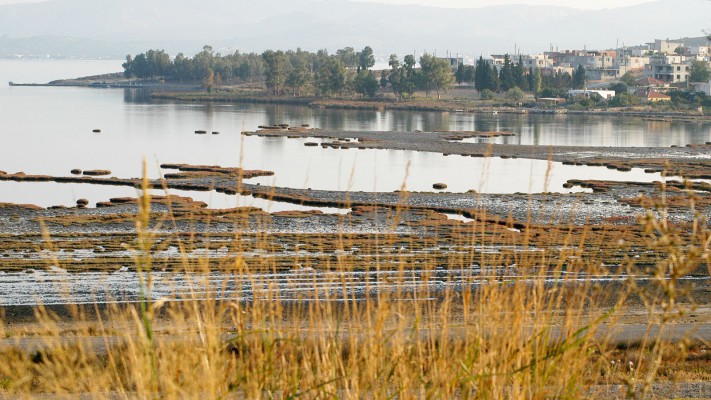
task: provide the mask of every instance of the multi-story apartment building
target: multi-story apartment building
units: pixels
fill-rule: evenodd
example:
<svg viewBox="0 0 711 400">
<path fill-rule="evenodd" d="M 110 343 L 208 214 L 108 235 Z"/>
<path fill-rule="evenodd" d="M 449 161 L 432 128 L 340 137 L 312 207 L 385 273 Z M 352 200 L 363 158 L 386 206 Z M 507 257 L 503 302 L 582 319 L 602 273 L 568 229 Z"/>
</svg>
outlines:
<svg viewBox="0 0 711 400">
<path fill-rule="evenodd" d="M 553 60 L 549 58 L 546 54 L 534 54 L 530 55 L 523 55 L 522 60 L 525 68 L 528 69 L 534 69 L 532 70 L 550 68 L 554 66 Z"/>
<path fill-rule="evenodd" d="M 625 55 L 621 54 L 618 54 L 614 61 L 614 65 L 619 68 L 619 76 L 621 76 L 628 72 L 640 71 L 644 70 L 645 66 L 649 63 L 650 59 L 649 56 L 637 56 L 629 54 Z"/>
<path fill-rule="evenodd" d="M 650 62 L 645 67 L 645 76 L 659 80 L 668 83 L 674 83 L 687 82 L 689 77 L 690 65 L 688 64 L 685 56 L 678 56 L 664 55 L 663 54 L 650 56 Z"/>
</svg>

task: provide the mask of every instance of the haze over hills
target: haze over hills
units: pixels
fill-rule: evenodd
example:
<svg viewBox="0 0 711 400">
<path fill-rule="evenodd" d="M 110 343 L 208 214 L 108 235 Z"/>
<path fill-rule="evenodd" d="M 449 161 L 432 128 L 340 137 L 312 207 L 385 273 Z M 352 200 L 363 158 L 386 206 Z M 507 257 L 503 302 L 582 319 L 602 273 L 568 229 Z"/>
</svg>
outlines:
<svg viewBox="0 0 711 400">
<path fill-rule="evenodd" d="M 191 0 L 52 0 L 47 2 L 0 6 L 0 56 L 21 55 L 87 57 L 121 57 L 151 48 L 162 48 L 172 54 L 181 51 L 191 56 L 207 43 L 222 52 L 301 48 L 311 50 L 326 48 L 332 51 L 347 46 L 359 48 L 369 44 L 381 56 L 427 51 L 446 52 L 475 56 L 497 52 L 541 52 L 553 46 L 562 49 L 585 47 L 603 49 L 625 44 L 636 45 L 658 38 L 701 36 L 703 30 L 711 28 L 711 1 L 695 0 L 661 0 L 630 7 L 600 10 L 580 10 L 562 7 L 536 6 L 497 6 L 469 9 L 459 9 L 367 3 L 344 0 L 205 0 L 198 2 Z"/>
</svg>

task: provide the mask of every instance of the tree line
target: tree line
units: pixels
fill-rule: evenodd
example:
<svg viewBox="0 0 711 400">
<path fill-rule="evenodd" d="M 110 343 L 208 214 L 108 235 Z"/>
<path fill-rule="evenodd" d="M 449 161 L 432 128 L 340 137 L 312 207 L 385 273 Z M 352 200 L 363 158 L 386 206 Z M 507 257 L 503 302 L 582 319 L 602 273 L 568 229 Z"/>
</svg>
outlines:
<svg viewBox="0 0 711 400">
<path fill-rule="evenodd" d="M 202 51 L 190 58 L 181 53 L 172 59 L 164 50 L 151 50 L 134 56 L 128 55 L 123 65 L 125 78 L 158 79 L 176 82 L 201 82 L 209 92 L 216 85 L 252 82 L 264 82 L 269 92 L 275 95 L 313 95 L 325 97 L 356 95 L 373 98 L 380 88 L 390 88 L 398 98 L 410 97 L 417 91 L 424 91 L 427 97 L 434 91 L 438 97 L 456 84 L 472 83 L 484 98 L 493 97 L 494 93 L 516 93 L 530 92 L 545 97 L 563 97 L 569 88 L 582 88 L 585 83 L 585 69 L 580 65 L 572 75 L 566 72 L 560 72 L 550 75 L 542 75 L 540 69 L 525 68 L 521 57 L 514 63 L 509 55 L 505 55 L 503 65 L 498 67 L 480 57 L 475 66 L 459 64 L 457 71 L 452 70 L 449 60 L 425 53 L 417 61 L 414 55 L 406 55 L 402 61 L 394 53 L 389 60 L 390 70 L 381 71 L 379 78 L 371 68 L 376 64 L 372 48 L 367 45 L 359 52 L 348 46 L 330 55 L 327 50 L 311 52 L 298 49 L 294 51 L 268 50 L 261 53 L 236 53 L 224 55 L 214 52 L 211 46 L 205 46 Z"/>
<path fill-rule="evenodd" d="M 255 81 L 261 79 L 264 73 L 264 66 L 261 55 L 255 53 L 243 54 L 238 51 L 233 54 L 223 55 L 214 52 L 211 46 L 204 46 L 202 51 L 191 58 L 180 53 L 173 59 L 163 50 L 149 50 L 134 57 L 128 55 L 123 65 L 125 78 L 152 79 L 160 79 L 178 82 L 196 82 L 207 81 L 211 78 L 214 83 L 231 83 Z"/>
<path fill-rule="evenodd" d="M 475 87 L 484 97 L 491 97 L 495 93 L 508 92 L 506 93 L 529 92 L 542 97 L 565 97 L 569 89 L 582 89 L 587 81 L 585 68 L 581 65 L 577 67 L 572 75 L 567 72 L 558 71 L 552 74 L 542 74 L 540 69 L 531 67 L 525 68 L 522 57 L 520 55 L 517 63 L 513 62 L 510 56 L 506 53 L 502 66 L 498 68 L 489 61 L 480 57 L 475 66 L 460 64 L 455 73 L 456 83 L 473 83 Z"/>
</svg>

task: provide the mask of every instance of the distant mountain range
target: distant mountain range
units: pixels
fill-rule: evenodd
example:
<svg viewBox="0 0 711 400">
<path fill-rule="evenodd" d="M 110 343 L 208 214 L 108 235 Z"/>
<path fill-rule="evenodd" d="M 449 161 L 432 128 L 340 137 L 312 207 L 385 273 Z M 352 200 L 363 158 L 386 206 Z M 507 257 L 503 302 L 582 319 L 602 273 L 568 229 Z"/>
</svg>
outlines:
<svg viewBox="0 0 711 400">
<path fill-rule="evenodd" d="M 661 0 L 630 7 L 600 10 L 583 10 L 561 7 L 513 5 L 466 9 L 452 9 L 420 6 L 390 5 L 337 0 L 51 0 L 47 2 L 0 6 L 0 57 L 27 56 L 123 58 L 127 53 L 138 53 L 150 48 L 160 48 L 174 54 L 180 51 L 192 55 L 207 44 L 224 53 L 240 50 L 244 52 L 272 49 L 327 49 L 331 51 L 348 46 L 358 49 L 370 44 L 378 55 L 431 52 L 469 55 L 473 57 L 494 52 L 541 52 L 552 47 L 562 49 L 603 49 L 644 43 L 658 38 L 693 37 L 701 36 L 704 29 L 711 29 L 711 0 Z"/>
</svg>

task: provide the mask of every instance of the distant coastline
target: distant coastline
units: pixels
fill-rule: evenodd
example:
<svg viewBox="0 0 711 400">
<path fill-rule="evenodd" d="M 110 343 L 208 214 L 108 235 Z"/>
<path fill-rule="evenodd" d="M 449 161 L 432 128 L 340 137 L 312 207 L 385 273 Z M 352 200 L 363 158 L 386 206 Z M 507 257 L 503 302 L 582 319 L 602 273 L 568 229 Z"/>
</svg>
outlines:
<svg viewBox="0 0 711 400">
<path fill-rule="evenodd" d="M 613 116 L 624 116 L 649 119 L 654 121 L 667 122 L 674 120 L 711 121 L 711 116 L 700 114 L 696 111 L 660 111 L 648 106 L 623 107 L 615 108 L 571 109 L 565 106 L 547 107 L 539 107 L 537 103 L 529 101 L 519 106 L 509 104 L 505 101 L 494 102 L 469 98 L 454 98 L 442 99 L 419 97 L 398 100 L 382 96 L 376 99 L 331 98 L 285 95 L 281 96 L 269 95 L 260 85 L 252 84 L 246 88 L 232 87 L 216 87 L 209 94 L 200 82 L 168 82 L 157 80 L 126 79 L 121 72 L 68 79 L 57 80 L 46 83 L 25 83 L 9 82 L 9 86 L 22 87 L 73 87 L 107 89 L 144 89 L 152 91 L 151 97 L 156 100 L 199 103 L 222 103 L 287 104 L 329 109 L 356 110 L 386 110 L 477 113 L 582 115 Z"/>
</svg>

